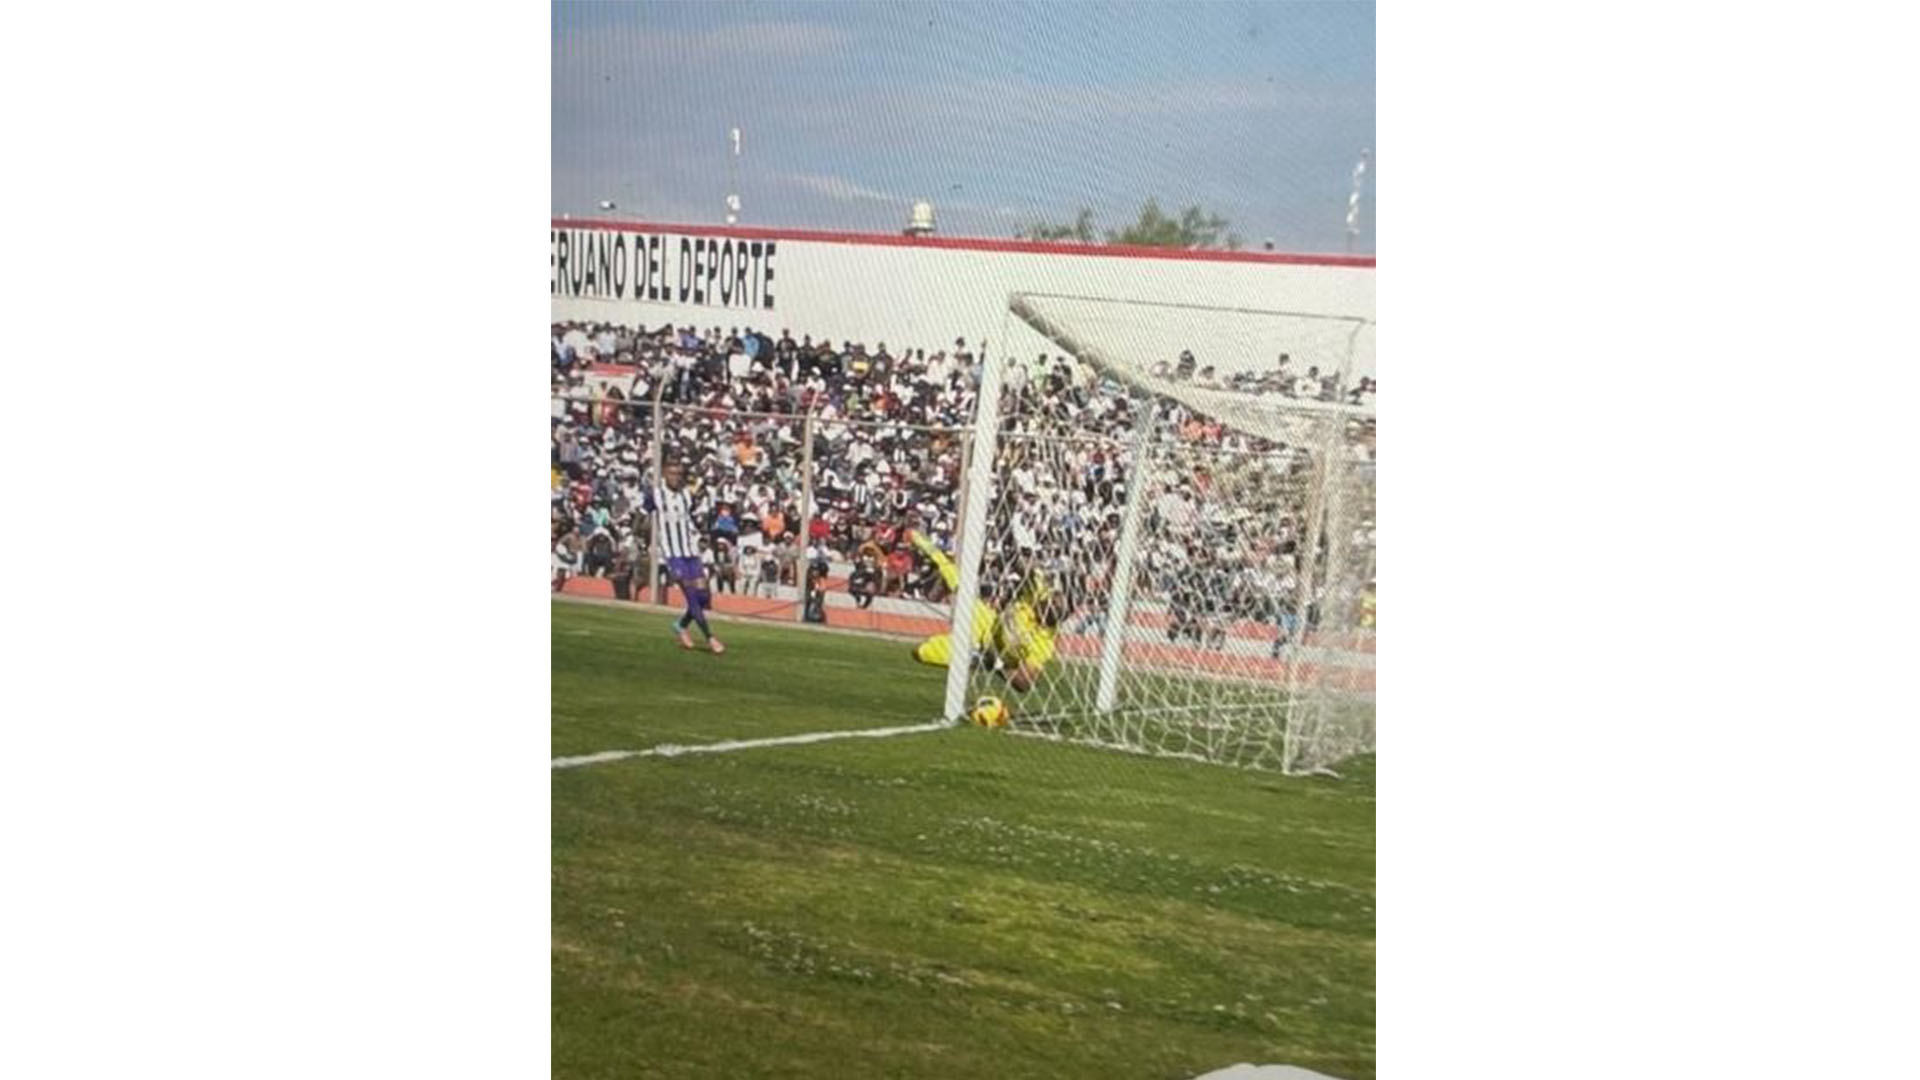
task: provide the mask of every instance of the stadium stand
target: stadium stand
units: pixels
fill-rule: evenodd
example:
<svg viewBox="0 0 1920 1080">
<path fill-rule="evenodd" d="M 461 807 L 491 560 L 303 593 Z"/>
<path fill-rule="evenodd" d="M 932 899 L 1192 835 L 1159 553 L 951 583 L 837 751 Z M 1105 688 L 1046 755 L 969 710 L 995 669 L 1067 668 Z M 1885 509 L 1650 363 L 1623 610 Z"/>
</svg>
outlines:
<svg viewBox="0 0 1920 1080">
<path fill-rule="evenodd" d="M 713 574 L 722 587 L 718 610 L 794 618 L 807 579 L 837 593 L 834 622 L 921 634 L 942 625 L 943 583 L 904 540 L 913 527 L 952 547 L 968 424 L 973 416 L 981 359 L 962 339 L 932 351 L 760 333 L 750 328 L 636 327 L 559 322 L 551 327 L 551 511 L 554 589 L 643 600 L 648 528 L 639 493 L 651 481 L 653 426 L 658 411 L 663 459 L 687 462 Z M 1143 587 L 1193 616 L 1167 619 L 1167 638 L 1219 649 L 1233 624 L 1253 622 L 1275 645 L 1317 613 L 1278 609 L 1270 598 L 1284 595 L 1298 522 L 1283 514 L 1271 522 L 1195 520 L 1190 528 L 1158 529 Z M 1061 485 L 1059 462 L 1039 475 L 1019 461 L 1006 460 L 995 473 L 1019 488 L 1021 516 L 1011 531 L 1023 548 L 1057 548 L 1083 536 L 1110 547 L 1119 525 L 1124 456 L 1083 442 L 1065 463 L 1079 485 Z M 1067 356 L 1041 356 L 1009 366 L 1002 399 L 1003 432 L 1117 435 L 1129 426 L 1132 401 L 1120 388 Z M 1370 405 L 1377 387 L 1370 377 L 1344 392 L 1315 368 L 1294 373 L 1284 357 L 1266 370 L 1217 378 L 1214 366 L 1184 351 L 1166 362 L 1170 377 L 1252 394 Z M 1276 450 L 1163 398 L 1154 403 L 1154 420 L 1193 442 L 1235 449 Z M 1168 483 L 1152 493 L 1154 513 L 1171 521 L 1191 512 L 1188 492 Z M 1350 422 L 1348 444 L 1371 459 L 1374 421 Z M 1013 584 L 997 553 L 988 552 L 987 588 Z M 1372 550 L 1371 516 L 1352 541 Z M 811 412 L 813 436 L 810 477 L 804 438 Z"/>
</svg>

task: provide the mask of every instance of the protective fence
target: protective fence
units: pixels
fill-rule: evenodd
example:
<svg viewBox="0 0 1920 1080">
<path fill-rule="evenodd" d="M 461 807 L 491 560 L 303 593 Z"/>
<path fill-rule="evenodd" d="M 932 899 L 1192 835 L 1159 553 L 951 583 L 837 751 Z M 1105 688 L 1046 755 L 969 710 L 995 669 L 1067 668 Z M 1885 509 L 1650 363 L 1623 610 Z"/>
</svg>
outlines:
<svg viewBox="0 0 1920 1080">
<path fill-rule="evenodd" d="M 782 621 L 810 621 L 897 634 L 931 634 L 945 624 L 948 591 L 924 560 L 917 560 L 905 539 L 909 526 L 948 540 L 956 523 L 967 429 L 910 424 L 873 415 L 849 417 L 830 406 L 811 411 L 775 412 L 574 394 L 555 396 L 554 528 L 559 546 L 571 535 L 581 543 L 580 556 L 560 586 L 567 592 L 666 603 L 670 588 L 642 496 L 664 462 L 679 463 L 685 470 L 717 612 Z"/>
</svg>

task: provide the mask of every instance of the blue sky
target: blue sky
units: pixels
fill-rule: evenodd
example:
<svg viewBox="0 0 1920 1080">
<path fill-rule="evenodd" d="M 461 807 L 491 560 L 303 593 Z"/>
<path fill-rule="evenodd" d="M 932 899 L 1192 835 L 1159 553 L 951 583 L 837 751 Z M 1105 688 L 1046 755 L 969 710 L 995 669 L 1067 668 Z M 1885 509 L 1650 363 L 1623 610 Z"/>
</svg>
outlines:
<svg viewBox="0 0 1920 1080">
<path fill-rule="evenodd" d="M 728 127 L 744 130 L 739 184 L 745 224 L 898 232 L 917 197 L 935 203 L 941 234 L 1004 237 L 1035 218 L 1070 220 L 1080 205 L 1094 209 L 1097 227 L 1123 226 L 1150 194 L 1168 210 L 1194 202 L 1226 216 L 1250 248 L 1271 237 L 1282 251 L 1341 251 L 1352 165 L 1374 138 L 1374 7 L 1369 3 L 1042 4 L 757 2 L 594 4 L 563 2 L 552 8 L 552 211 L 590 216 L 608 198 L 625 214 L 674 223 L 719 223 L 725 210 Z M 1357 251 L 1373 252 L 1372 187 L 1368 184 Z"/>
</svg>

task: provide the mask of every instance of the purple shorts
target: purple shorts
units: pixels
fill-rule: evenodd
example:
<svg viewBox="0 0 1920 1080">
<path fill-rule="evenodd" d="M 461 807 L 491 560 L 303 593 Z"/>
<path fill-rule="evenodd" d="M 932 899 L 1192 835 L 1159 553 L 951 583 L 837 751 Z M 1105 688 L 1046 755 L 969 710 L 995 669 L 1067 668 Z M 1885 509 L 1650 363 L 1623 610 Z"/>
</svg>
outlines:
<svg viewBox="0 0 1920 1080">
<path fill-rule="evenodd" d="M 704 568 L 700 558 L 684 557 L 671 557 L 665 561 L 670 574 L 676 581 L 691 582 L 698 579 L 704 575 Z"/>
</svg>

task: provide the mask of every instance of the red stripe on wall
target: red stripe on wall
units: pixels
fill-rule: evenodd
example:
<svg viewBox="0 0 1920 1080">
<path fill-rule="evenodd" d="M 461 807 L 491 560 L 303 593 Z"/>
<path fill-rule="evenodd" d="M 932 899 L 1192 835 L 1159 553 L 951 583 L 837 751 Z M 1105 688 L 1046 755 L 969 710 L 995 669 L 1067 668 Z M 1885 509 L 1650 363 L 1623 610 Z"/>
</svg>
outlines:
<svg viewBox="0 0 1920 1080">
<path fill-rule="evenodd" d="M 777 228 L 673 224 L 592 219 L 553 218 L 550 227 L 720 237 L 751 240 L 783 240 L 864 246 L 904 247 L 1098 257 L 1287 265 L 1307 265 L 1375 269 L 1375 257 L 1365 256 L 1173 249 L 1114 245 L 1087 245 L 1017 240 L 859 233 Z"/>
</svg>

